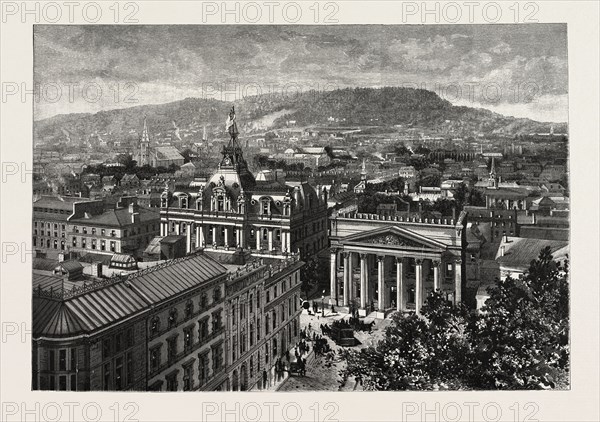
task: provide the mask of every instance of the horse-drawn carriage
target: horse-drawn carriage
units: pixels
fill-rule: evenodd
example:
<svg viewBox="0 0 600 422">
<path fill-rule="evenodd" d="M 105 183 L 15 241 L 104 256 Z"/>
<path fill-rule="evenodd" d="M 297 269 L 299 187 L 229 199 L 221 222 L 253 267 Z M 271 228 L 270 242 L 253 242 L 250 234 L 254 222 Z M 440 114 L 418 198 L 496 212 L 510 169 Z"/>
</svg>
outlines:
<svg viewBox="0 0 600 422">
<path fill-rule="evenodd" d="M 295 362 L 290 362 L 289 371 L 289 375 L 294 375 L 305 376 L 306 372 L 305 365 L 304 365 L 299 361 L 293 361 Z"/>
</svg>

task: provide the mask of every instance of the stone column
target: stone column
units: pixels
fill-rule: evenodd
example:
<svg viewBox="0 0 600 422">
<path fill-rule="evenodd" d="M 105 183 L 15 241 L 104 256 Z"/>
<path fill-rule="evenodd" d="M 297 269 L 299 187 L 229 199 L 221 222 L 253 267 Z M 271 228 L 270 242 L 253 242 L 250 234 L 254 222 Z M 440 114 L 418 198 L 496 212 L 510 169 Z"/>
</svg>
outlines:
<svg viewBox="0 0 600 422">
<path fill-rule="evenodd" d="M 416 314 L 419 315 L 422 304 L 422 297 L 423 293 L 422 292 L 423 288 L 422 269 L 422 259 L 415 259 L 415 275 L 416 279 L 415 284 L 415 306 Z"/>
<path fill-rule="evenodd" d="M 384 262 L 385 256 L 377 256 L 378 264 L 378 311 L 385 311 L 384 303 L 385 297 L 385 286 L 384 279 L 385 281 L 384 268 Z"/>
<path fill-rule="evenodd" d="M 213 245 L 215 245 L 217 240 L 217 227 L 213 225 L 212 228 L 212 241 Z"/>
<path fill-rule="evenodd" d="M 270 228 L 268 230 L 268 250 L 271 251 L 272 251 L 273 247 L 273 230 L 274 229 Z"/>
<path fill-rule="evenodd" d="M 455 304 L 457 305 L 461 303 L 462 297 L 462 269 L 461 267 L 462 261 L 460 258 L 455 260 L 454 264 L 455 286 Z"/>
<path fill-rule="evenodd" d="M 226 247 L 226 249 L 229 245 L 229 234 L 230 228 L 227 226 L 225 226 L 224 229 L 224 247 Z"/>
<path fill-rule="evenodd" d="M 368 275 L 367 270 L 368 272 L 367 261 L 367 254 L 360 253 L 360 285 L 361 289 L 360 296 L 360 307 L 366 310 L 367 304 L 367 297 L 368 279 Z"/>
<path fill-rule="evenodd" d="M 197 226 L 196 229 L 196 249 L 203 247 L 204 247 L 204 241 L 203 226 Z"/>
<path fill-rule="evenodd" d="M 281 252 L 284 253 L 286 252 L 286 248 L 287 242 L 286 240 L 287 234 L 286 232 L 282 230 L 281 233 Z"/>
<path fill-rule="evenodd" d="M 337 249 L 332 248 L 330 251 L 331 255 L 330 256 L 330 288 L 331 292 L 330 295 L 332 300 L 335 300 L 337 306 L 338 305 L 337 284 Z"/>
<path fill-rule="evenodd" d="M 261 240 L 262 232 L 261 228 L 257 228 L 259 227 L 255 228 L 256 244 L 256 249 L 257 251 L 260 250 L 260 246 Z"/>
<path fill-rule="evenodd" d="M 291 231 L 289 231 L 287 232 L 286 241 L 286 246 L 288 253 L 290 253 L 292 252 L 291 245 Z"/>
<path fill-rule="evenodd" d="M 343 275 L 344 273 L 343 285 L 344 289 L 343 294 L 343 306 L 349 306 L 350 296 L 350 291 L 351 263 L 350 265 L 351 258 L 351 254 L 348 252 L 344 252 L 344 270 Z"/>
<path fill-rule="evenodd" d="M 191 224 L 187 223 L 186 224 L 186 253 L 190 253 L 192 249 L 191 245 L 192 243 L 192 231 L 193 229 Z"/>
<path fill-rule="evenodd" d="M 178 221 L 175 225 L 175 229 L 176 235 L 180 235 L 181 233 L 181 223 L 179 222 Z"/>
<path fill-rule="evenodd" d="M 438 261 L 434 261 L 432 262 L 433 266 L 433 275 L 434 287 L 434 291 L 436 292 L 440 289 L 439 270 L 440 262 Z"/>
<path fill-rule="evenodd" d="M 397 278 L 396 282 L 397 295 L 396 299 L 397 305 L 397 311 L 401 312 L 403 311 L 404 289 L 403 282 L 404 284 L 403 275 L 404 277 L 403 270 L 403 258 L 396 258 L 396 266 Z"/>
</svg>

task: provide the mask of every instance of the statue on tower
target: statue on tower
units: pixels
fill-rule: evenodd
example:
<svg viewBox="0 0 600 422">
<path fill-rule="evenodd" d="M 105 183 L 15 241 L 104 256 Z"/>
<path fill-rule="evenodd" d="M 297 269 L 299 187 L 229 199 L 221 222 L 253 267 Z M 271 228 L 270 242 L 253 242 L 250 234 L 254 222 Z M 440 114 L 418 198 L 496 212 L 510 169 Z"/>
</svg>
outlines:
<svg viewBox="0 0 600 422">
<path fill-rule="evenodd" d="M 226 123 L 226 129 L 230 135 L 232 139 L 236 139 L 238 134 L 239 134 L 237 127 L 237 125 L 235 119 L 236 118 L 235 113 L 234 106 L 232 106 L 231 110 L 228 116 Z"/>
</svg>

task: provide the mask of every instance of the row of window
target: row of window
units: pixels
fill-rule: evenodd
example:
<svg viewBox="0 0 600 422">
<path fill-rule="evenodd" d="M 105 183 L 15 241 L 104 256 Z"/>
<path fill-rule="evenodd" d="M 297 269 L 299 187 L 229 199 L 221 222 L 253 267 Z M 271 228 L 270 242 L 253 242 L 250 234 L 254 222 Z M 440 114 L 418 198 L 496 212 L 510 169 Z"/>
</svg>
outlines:
<svg viewBox="0 0 600 422">
<path fill-rule="evenodd" d="M 212 364 L 212 376 L 224 368 L 223 348 L 223 344 L 218 344 L 211 347 L 211 352 L 207 351 L 198 355 L 198 375 L 195 379 L 195 374 L 194 367 L 197 360 L 193 359 L 183 365 L 183 391 L 188 391 L 193 390 L 196 386 L 196 379 L 200 387 L 210 379 L 209 360 L 209 353 Z M 179 371 L 175 370 L 165 376 L 166 386 L 166 391 L 177 391 L 179 386 L 179 381 L 178 377 Z M 160 381 L 149 389 L 157 391 L 162 383 Z"/>
<path fill-rule="evenodd" d="M 176 326 L 180 322 L 179 317 L 179 313 L 178 308 L 174 307 L 169 310 L 167 317 L 167 325 L 166 329 L 168 330 Z M 161 331 L 161 318 L 159 315 L 155 315 L 152 319 L 150 325 L 150 335 L 158 335 Z M 184 309 L 184 321 L 188 320 L 195 315 L 195 305 L 193 300 L 189 299 L 186 303 Z M 208 293 L 202 292 L 198 301 L 199 311 L 205 310 L 209 308 L 208 297 Z M 213 326 L 218 326 L 222 325 L 222 310 L 216 310 L 212 315 Z M 220 301 L 222 297 L 222 292 L 220 287 L 215 287 L 212 292 L 212 304 Z"/>
<path fill-rule="evenodd" d="M 83 249 L 88 249 L 106 251 L 107 249 L 107 242 L 101 238 L 100 240 L 93 238 L 91 239 L 83 238 L 79 241 L 78 237 L 72 237 L 72 247 L 76 247 L 80 246 Z M 116 241 L 109 241 L 108 245 L 108 249 L 112 252 L 116 252 Z M 138 244 L 140 243 L 138 240 Z"/>
<path fill-rule="evenodd" d="M 40 221 L 34 221 L 33 224 L 34 228 L 40 228 L 42 231 L 44 228 L 48 229 L 53 228 L 55 231 L 59 229 L 59 224 L 57 223 L 46 222 Z M 66 231 L 66 225 L 64 224 L 60 224 L 60 229 L 64 231 L 65 229 Z"/>
</svg>

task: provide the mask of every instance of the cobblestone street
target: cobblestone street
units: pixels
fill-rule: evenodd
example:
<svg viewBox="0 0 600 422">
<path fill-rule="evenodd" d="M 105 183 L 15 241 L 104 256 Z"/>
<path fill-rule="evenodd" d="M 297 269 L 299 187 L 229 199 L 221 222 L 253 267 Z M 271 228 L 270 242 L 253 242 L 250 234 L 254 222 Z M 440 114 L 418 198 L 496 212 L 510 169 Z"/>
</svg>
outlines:
<svg viewBox="0 0 600 422">
<path fill-rule="evenodd" d="M 333 359 L 329 359 L 326 355 L 315 357 L 313 361 L 308 364 L 306 376 L 292 376 L 283 384 L 279 391 L 362 391 L 362 386 L 355 386 L 356 382 L 352 377 L 347 380 L 343 386 L 341 383 L 342 379 L 339 374 L 341 370 L 345 368 L 345 362 L 339 360 L 338 355 L 338 350 L 343 349 L 327 336 L 322 337 L 327 338 L 330 346 L 335 355 Z M 371 333 L 359 331 L 355 332 L 355 336 L 360 343 L 350 349 L 359 349 L 373 345 L 382 337 L 385 331 L 385 327 L 389 324 L 390 320 L 376 320 L 375 325 Z M 312 337 L 312 332 L 322 335 L 320 328 L 321 324 L 331 324 L 334 319 L 340 319 L 345 315 L 337 314 L 323 318 L 303 312 L 300 318 L 300 325 L 301 329 L 308 328 L 309 323 L 312 328 L 308 331 Z"/>
</svg>

